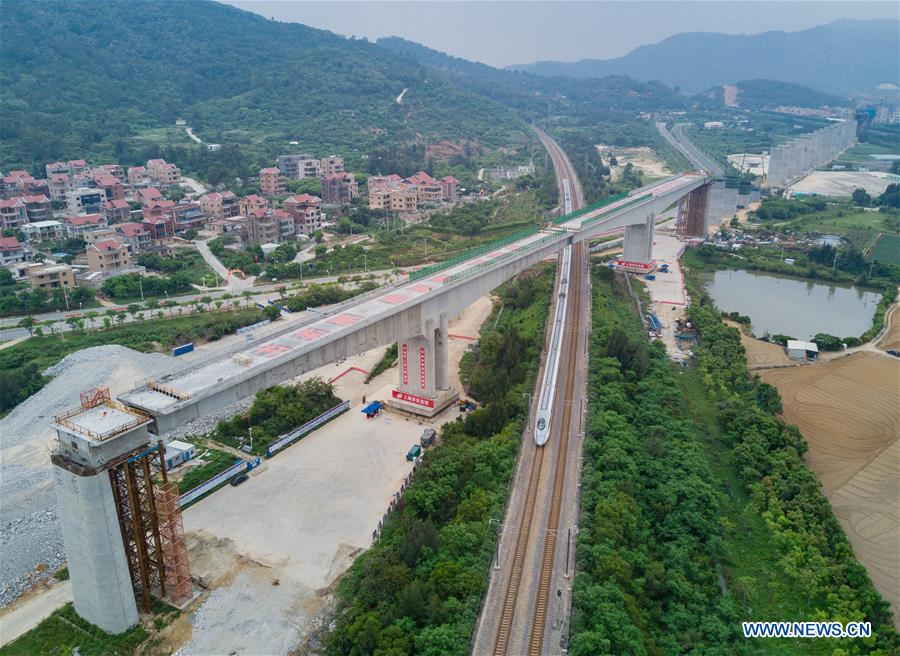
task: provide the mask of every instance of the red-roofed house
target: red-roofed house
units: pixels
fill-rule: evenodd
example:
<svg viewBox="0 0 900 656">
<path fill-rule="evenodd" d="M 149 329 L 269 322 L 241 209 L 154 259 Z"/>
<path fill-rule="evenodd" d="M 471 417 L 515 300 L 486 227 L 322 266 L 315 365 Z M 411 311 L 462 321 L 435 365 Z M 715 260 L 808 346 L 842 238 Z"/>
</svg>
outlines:
<svg viewBox="0 0 900 656">
<path fill-rule="evenodd" d="M 90 170 L 90 167 L 86 161 L 81 159 L 76 160 L 68 160 L 67 165 L 69 170 L 68 172 L 72 175 L 76 175 L 80 173 L 87 172 Z"/>
<path fill-rule="evenodd" d="M 134 166 L 127 169 L 127 182 L 133 186 L 137 186 L 146 185 L 150 183 L 149 175 L 146 168 L 142 166 Z"/>
<path fill-rule="evenodd" d="M 240 214 L 249 216 L 253 211 L 261 209 L 264 210 L 269 208 L 269 204 L 266 199 L 256 194 L 251 194 L 240 199 L 239 206 Z"/>
<path fill-rule="evenodd" d="M 158 246 L 167 244 L 171 242 L 174 236 L 174 221 L 169 217 L 160 217 L 144 218 L 142 223 L 146 228 L 150 236 L 152 244 Z"/>
<path fill-rule="evenodd" d="M 27 193 L 29 193 L 32 186 L 35 181 L 33 177 L 24 170 L 9 171 L 10 172 L 0 180 L 0 197 L 5 198 L 9 198 Z"/>
<path fill-rule="evenodd" d="M 459 182 L 455 177 L 448 175 L 443 178 L 439 181 L 441 186 L 444 200 L 450 202 L 455 202 L 458 197 L 458 188 Z"/>
<path fill-rule="evenodd" d="M 126 176 L 125 171 L 121 165 L 117 164 L 102 164 L 93 170 L 94 176 L 110 175 L 116 178 L 121 182 L 126 182 Z"/>
<path fill-rule="evenodd" d="M 392 174 L 387 176 L 369 176 L 367 179 L 367 188 L 369 193 L 390 190 L 403 180 L 399 175 Z"/>
<path fill-rule="evenodd" d="M 306 193 L 288 197 L 283 204 L 284 210 L 293 217 L 295 224 L 295 230 L 297 234 L 302 234 L 309 235 L 321 228 L 322 221 L 321 206 L 321 199 L 315 196 Z"/>
<path fill-rule="evenodd" d="M 107 200 L 120 200 L 125 198 L 125 191 L 124 186 L 119 179 L 112 175 L 106 174 L 94 178 L 97 188 L 103 190 Z"/>
<path fill-rule="evenodd" d="M 17 229 L 28 222 L 26 203 L 22 197 L 13 198 L 0 200 L 0 226 L 4 229 Z"/>
<path fill-rule="evenodd" d="M 147 161 L 146 168 L 147 172 L 154 183 L 165 186 L 177 184 L 181 182 L 181 172 L 179 168 L 173 164 L 168 163 L 163 159 L 152 159 Z"/>
<path fill-rule="evenodd" d="M 54 175 L 65 174 L 69 174 L 69 169 L 68 165 L 64 162 L 53 162 L 45 165 L 45 171 L 48 179 Z"/>
<path fill-rule="evenodd" d="M 14 235 L 13 237 L 0 237 L 0 265 L 4 266 L 11 263 L 25 261 L 25 255 L 24 247 L 20 243 Z"/>
<path fill-rule="evenodd" d="M 133 195 L 135 201 L 145 205 L 153 201 L 158 201 L 163 199 L 162 194 L 156 189 L 152 187 L 146 187 L 148 188 L 137 189 Z"/>
<path fill-rule="evenodd" d="M 108 223 L 102 214 L 89 214 L 85 215 L 71 215 L 61 217 L 66 227 L 67 236 L 71 238 L 83 238 L 86 232 L 94 230 L 108 228 Z"/>
<path fill-rule="evenodd" d="M 109 224 L 129 221 L 131 214 L 131 207 L 128 202 L 122 199 L 106 201 L 101 208 L 101 212 Z"/>
<path fill-rule="evenodd" d="M 153 218 L 165 218 L 175 206 L 177 204 L 173 201 L 165 199 L 151 200 L 142 207 L 142 214 L 144 219 Z"/>
<path fill-rule="evenodd" d="M 26 204 L 26 211 L 29 222 L 53 220 L 52 204 L 49 198 L 42 194 L 31 195 L 27 194 L 22 197 Z"/>
<path fill-rule="evenodd" d="M 349 173 L 337 173 L 328 175 L 322 178 L 322 187 L 323 199 L 326 204 L 337 205 L 350 204 L 358 195 L 358 185 L 353 175 Z"/>
<path fill-rule="evenodd" d="M 278 168 L 274 167 L 262 168 L 259 173 L 260 183 L 260 187 L 263 194 L 270 195 L 283 195 L 285 192 L 284 177 Z"/>
<path fill-rule="evenodd" d="M 118 223 L 114 227 L 117 237 L 128 247 L 130 254 L 137 254 L 145 252 L 150 248 L 152 243 L 149 231 L 145 224 L 133 222 Z"/>
<path fill-rule="evenodd" d="M 88 265 L 91 271 L 111 272 L 128 267 L 130 263 L 130 259 L 127 246 L 121 241 L 117 239 L 106 239 L 91 244 L 87 249 L 87 257 Z"/>
<path fill-rule="evenodd" d="M 417 185 L 423 184 L 428 185 L 434 185 L 437 181 L 424 171 L 420 171 L 406 179 L 406 182 Z"/>
<path fill-rule="evenodd" d="M 240 214 L 239 202 L 234 193 L 230 191 L 207 193 L 199 199 L 199 204 L 201 208 L 208 216 L 219 219 L 231 218 Z"/>
<path fill-rule="evenodd" d="M 66 194 L 73 188 L 70 176 L 64 172 L 57 174 L 52 174 L 48 176 L 48 184 L 51 200 L 62 202 L 66 202 Z"/>
</svg>

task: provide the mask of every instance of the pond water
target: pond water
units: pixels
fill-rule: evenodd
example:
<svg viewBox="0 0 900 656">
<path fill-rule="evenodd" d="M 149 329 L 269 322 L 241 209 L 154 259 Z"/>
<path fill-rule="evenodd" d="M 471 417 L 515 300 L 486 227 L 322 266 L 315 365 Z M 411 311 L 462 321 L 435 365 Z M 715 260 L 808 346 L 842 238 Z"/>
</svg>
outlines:
<svg viewBox="0 0 900 656">
<path fill-rule="evenodd" d="M 881 293 L 820 281 L 795 279 L 766 273 L 741 270 L 722 270 L 714 272 L 702 272 L 699 277 L 718 308 L 728 312 L 736 311 L 751 318 L 753 335 L 760 337 L 767 333 L 788 335 L 798 339 L 808 339 L 820 332 L 842 337 L 858 337 L 871 327 L 876 308 L 881 298 Z"/>
</svg>

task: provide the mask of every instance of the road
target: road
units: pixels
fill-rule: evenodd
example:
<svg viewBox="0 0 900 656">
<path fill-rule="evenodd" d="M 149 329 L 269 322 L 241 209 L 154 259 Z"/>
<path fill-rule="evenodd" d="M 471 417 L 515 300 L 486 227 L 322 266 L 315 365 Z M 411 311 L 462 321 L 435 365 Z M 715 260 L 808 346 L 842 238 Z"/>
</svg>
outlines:
<svg viewBox="0 0 900 656">
<path fill-rule="evenodd" d="M 238 275 L 231 275 L 228 269 L 221 262 L 210 250 L 208 244 L 208 240 L 194 240 L 194 244 L 204 260 L 225 283 L 228 292 L 239 292 L 253 288 L 256 279 L 253 275 L 243 278 Z"/>
<path fill-rule="evenodd" d="M 657 122 L 656 125 L 658 130 L 663 137 L 668 142 L 690 161 L 699 170 L 707 171 L 717 176 L 723 176 L 724 172 L 721 166 L 695 146 L 687 137 L 684 132 L 685 124 L 676 124 L 670 132 L 667 128 L 665 122 Z"/>
<path fill-rule="evenodd" d="M 528 424 L 523 438 L 509 502 L 502 523 L 498 525 L 499 541 L 488 590 L 474 639 L 473 654 L 559 654 L 567 643 L 571 596 L 570 580 L 574 572 L 574 541 L 577 529 L 581 453 L 587 376 L 587 339 L 590 320 L 590 290 L 586 249 L 583 244 L 572 248 L 572 265 L 559 365 L 557 390 L 554 398 L 549 442 L 541 448 L 535 444 L 532 427 L 536 408 L 532 406 Z M 537 131 L 551 155 L 560 185 L 561 208 L 572 211 L 583 206 L 583 194 L 566 155 L 548 135 Z M 542 386 L 547 362 L 542 362 L 538 380 Z"/>
</svg>

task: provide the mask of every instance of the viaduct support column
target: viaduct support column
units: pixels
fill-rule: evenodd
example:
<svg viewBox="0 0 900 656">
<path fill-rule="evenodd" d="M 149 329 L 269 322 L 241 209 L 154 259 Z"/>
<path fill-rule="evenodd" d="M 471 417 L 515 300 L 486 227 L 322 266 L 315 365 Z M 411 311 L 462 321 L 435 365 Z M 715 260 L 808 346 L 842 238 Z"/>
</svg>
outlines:
<svg viewBox="0 0 900 656">
<path fill-rule="evenodd" d="M 433 417 L 458 398 L 458 393 L 449 386 L 449 372 L 447 320 L 447 313 L 441 313 L 438 319 L 426 319 L 424 334 L 413 336 L 399 341 L 398 346 L 399 368 L 397 389 L 393 390 L 390 403 L 393 407 L 427 417 Z"/>
<path fill-rule="evenodd" d="M 655 223 L 655 215 L 652 213 L 647 216 L 643 222 L 626 226 L 624 232 L 624 239 L 623 258 L 615 263 L 622 269 L 639 273 L 649 273 L 657 267 L 652 255 L 653 232 Z"/>
</svg>

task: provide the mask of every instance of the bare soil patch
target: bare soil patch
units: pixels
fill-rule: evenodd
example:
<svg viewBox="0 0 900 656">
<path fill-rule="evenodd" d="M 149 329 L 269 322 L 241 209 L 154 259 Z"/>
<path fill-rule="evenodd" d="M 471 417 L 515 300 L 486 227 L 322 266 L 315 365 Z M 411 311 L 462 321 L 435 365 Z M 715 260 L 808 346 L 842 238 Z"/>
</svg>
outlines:
<svg viewBox="0 0 900 656">
<path fill-rule="evenodd" d="M 896 625 L 900 628 L 900 441 L 900 361 L 872 353 L 861 352 L 836 360 L 800 367 L 771 369 L 760 372 L 762 379 L 778 388 L 784 402 L 784 419 L 800 428 L 808 444 L 807 463 L 817 475 L 839 521 L 847 534 L 857 558 L 866 568 L 875 586 L 891 604 Z"/>
<path fill-rule="evenodd" d="M 798 364 L 787 356 L 785 348 L 778 344 L 762 341 L 746 333 L 741 324 L 731 321 L 725 321 L 726 324 L 739 330 L 742 345 L 745 349 L 747 364 L 750 370 L 774 367 L 791 366 Z"/>
<path fill-rule="evenodd" d="M 628 148 L 598 144 L 597 149 L 606 164 L 611 154 L 617 158 L 617 166 L 610 166 L 611 177 L 614 181 L 620 178 L 625 167 L 628 163 L 645 175 L 651 178 L 663 178 L 673 174 L 659 157 L 654 152 L 650 147 L 636 147 Z"/>
</svg>

